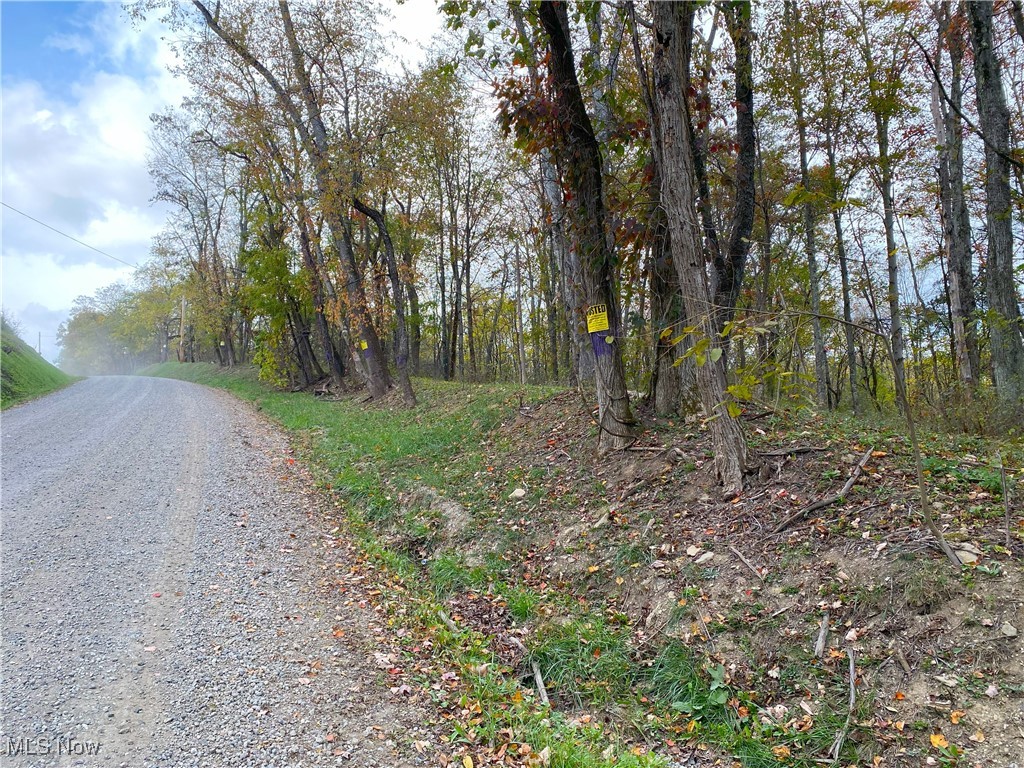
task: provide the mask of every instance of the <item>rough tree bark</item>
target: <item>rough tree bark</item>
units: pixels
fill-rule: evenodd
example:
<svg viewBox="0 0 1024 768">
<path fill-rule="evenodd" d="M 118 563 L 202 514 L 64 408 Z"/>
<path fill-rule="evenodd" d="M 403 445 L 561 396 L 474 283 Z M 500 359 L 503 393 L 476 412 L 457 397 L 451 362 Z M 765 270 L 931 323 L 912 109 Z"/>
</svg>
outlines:
<svg viewBox="0 0 1024 768">
<path fill-rule="evenodd" d="M 993 6 L 988 2 L 967 3 L 975 61 L 976 88 L 980 128 L 985 138 L 986 180 L 986 218 L 988 233 L 988 248 L 986 272 L 990 318 L 991 353 L 998 395 L 1001 401 L 1011 407 L 1018 407 L 1024 392 L 1024 342 L 1022 338 L 1022 320 L 1013 275 L 1013 242 L 1009 150 L 1009 114 L 1002 85 L 1000 64 L 993 48 Z"/>
<path fill-rule="evenodd" d="M 245 44 L 223 28 L 212 12 L 199 0 L 192 0 L 205 23 L 243 61 L 257 71 L 275 93 L 288 121 L 299 134 L 303 149 L 311 164 L 317 191 L 324 202 L 324 210 L 335 246 L 339 249 L 340 263 L 345 280 L 345 294 L 350 314 L 366 348 L 367 385 L 373 397 L 382 397 L 390 386 L 390 378 L 382 358 L 380 342 L 368 315 L 362 280 L 355 268 L 351 253 L 344 252 L 348 248 L 340 196 L 337 189 L 337 183 L 330 171 L 328 134 L 308 74 L 286 0 L 280 0 L 279 7 L 306 115 L 302 113 L 291 94 L 265 64 L 258 60 Z"/>
<path fill-rule="evenodd" d="M 621 351 L 618 295 L 613 284 L 614 256 L 608 246 L 605 227 L 605 212 L 602 193 L 602 170 L 600 150 L 589 116 L 586 111 L 575 68 L 567 10 L 564 2 L 547 2 L 539 5 L 538 15 L 548 37 L 550 71 L 553 82 L 561 128 L 566 182 L 572 194 L 570 206 L 575 244 L 580 264 L 582 296 L 588 308 L 604 305 L 609 329 L 589 334 L 594 349 L 600 432 L 599 449 L 603 451 L 624 447 L 636 439 L 637 425 L 630 408 Z"/>
<path fill-rule="evenodd" d="M 787 0 L 784 7 L 787 27 L 790 33 L 789 58 L 793 104 L 797 121 L 801 182 L 804 194 L 803 212 L 804 239 L 808 270 L 815 369 L 815 390 L 817 405 L 828 408 L 828 367 L 821 319 L 820 288 L 815 227 L 814 204 L 811 194 L 808 155 L 807 123 L 803 103 L 804 87 L 802 61 L 798 41 L 801 37 L 799 9 L 793 0 Z"/>
<path fill-rule="evenodd" d="M 948 3 L 934 3 L 933 9 L 939 29 L 939 55 L 943 42 L 950 56 L 951 77 L 948 96 L 952 104 L 948 105 L 942 95 L 940 82 L 934 82 L 932 89 L 932 110 L 938 146 L 938 168 L 941 216 L 943 228 L 943 249 L 947 264 L 947 283 L 955 362 L 960 382 L 970 390 L 976 386 L 980 363 L 977 341 L 970 224 L 963 186 L 963 129 L 961 120 L 963 40 L 958 28 L 950 17 Z"/>
<path fill-rule="evenodd" d="M 697 326 L 704 338 L 715 340 L 715 321 L 707 279 L 700 227 L 696 214 L 696 191 L 686 91 L 684 87 L 692 35 L 694 4 L 651 2 L 654 24 L 654 47 L 653 70 L 662 140 L 662 154 L 665 162 L 662 195 L 668 219 L 673 261 L 675 265 L 689 322 Z M 739 423 L 728 411 L 723 358 L 710 356 L 696 370 L 697 385 L 703 406 L 709 418 L 714 446 L 716 470 L 729 495 L 741 493 L 747 461 L 746 444 Z"/>
<path fill-rule="evenodd" d="M 652 328 L 655 334 L 652 347 L 651 375 L 647 395 L 647 403 L 653 403 L 655 414 L 668 417 L 680 411 L 680 377 L 678 367 L 683 361 L 678 358 L 678 346 L 672 343 L 680 332 L 676 326 L 682 319 L 681 301 L 672 261 L 667 222 L 661 198 L 661 183 L 662 167 L 660 131 L 652 86 L 642 54 L 634 4 L 628 1 L 626 8 L 629 19 L 634 62 L 640 81 L 640 89 L 648 114 L 648 131 L 652 149 L 649 212 L 650 241 L 649 268 Z"/>
<path fill-rule="evenodd" d="M 544 147 L 539 154 L 542 188 L 547 210 L 552 258 L 557 269 L 552 271 L 552 280 L 557 272 L 567 335 L 571 341 L 573 351 L 570 375 L 573 383 L 579 384 L 592 378 L 594 374 L 594 353 L 588 336 L 580 299 L 580 266 L 578 256 L 569 246 L 565 228 L 566 211 L 563 202 L 557 167 L 549 149 Z M 540 84 L 538 66 L 531 39 L 528 35 L 521 7 L 516 3 L 510 3 L 509 7 L 523 44 L 527 66 L 532 82 Z M 557 379 L 558 355 L 557 330 L 552 323 L 550 327 L 553 333 L 551 337 L 554 374 Z"/>
<path fill-rule="evenodd" d="M 739 149 L 737 155 L 734 176 L 735 197 L 730 232 L 725 254 L 718 252 L 715 264 L 714 299 L 717 310 L 716 326 L 720 332 L 732 320 L 743 281 L 755 215 L 755 193 L 754 174 L 756 159 L 752 49 L 751 7 L 749 3 L 728 3 L 723 5 L 723 12 L 735 52 L 735 90 L 736 138 Z M 728 346 L 728 336 L 722 341 Z"/>
<path fill-rule="evenodd" d="M 404 404 L 410 408 L 416 405 L 416 398 L 411 384 L 408 367 L 411 354 L 409 334 L 405 308 L 405 297 L 394 246 L 385 218 L 382 212 L 369 206 L 357 198 L 353 198 L 353 204 L 355 209 L 372 220 L 380 233 L 383 243 L 386 266 L 392 290 L 396 324 L 396 367 Z"/>
</svg>

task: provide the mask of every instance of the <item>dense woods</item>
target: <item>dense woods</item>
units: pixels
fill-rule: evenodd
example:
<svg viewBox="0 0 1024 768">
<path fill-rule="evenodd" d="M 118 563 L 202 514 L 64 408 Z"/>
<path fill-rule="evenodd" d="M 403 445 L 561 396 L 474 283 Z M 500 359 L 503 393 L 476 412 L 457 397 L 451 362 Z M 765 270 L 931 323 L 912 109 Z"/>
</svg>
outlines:
<svg viewBox="0 0 1024 768">
<path fill-rule="evenodd" d="M 647 414 L 705 417 L 715 438 L 717 471 L 728 492 L 740 489 L 746 469 L 743 419 L 779 408 L 848 409 L 859 414 L 896 410 L 903 386 L 911 409 L 959 429 L 994 429 L 1019 421 L 1024 382 L 1021 288 L 1024 283 L 1024 58 L 1020 3 L 817 1 L 813 3 L 445 2 L 449 33 L 417 71 L 401 71 L 388 60 L 392 32 L 378 4 L 351 1 L 137 4 L 132 13 L 165 17 L 194 96 L 177 108 L 152 117 L 150 166 L 158 197 L 175 208 L 134 283 L 81 299 L 61 331 L 63 366 L 73 372 L 127 371 L 157 359 L 257 365 L 265 380 L 288 387 L 366 388 L 372 398 L 415 404 L 415 374 L 470 381 L 560 382 L 593 391 L 603 450 L 629 445 Z"/>
</svg>

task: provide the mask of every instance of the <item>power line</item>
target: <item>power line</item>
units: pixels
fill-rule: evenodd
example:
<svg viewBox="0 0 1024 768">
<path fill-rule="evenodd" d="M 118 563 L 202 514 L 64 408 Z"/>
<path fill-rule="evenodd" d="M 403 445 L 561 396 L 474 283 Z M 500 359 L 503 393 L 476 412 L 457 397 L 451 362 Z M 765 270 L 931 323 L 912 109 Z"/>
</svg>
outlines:
<svg viewBox="0 0 1024 768">
<path fill-rule="evenodd" d="M 86 243 L 10 205 L 5 202 L 0 202 L 0 204 L 14 212 L 50 230 L 108 258 L 130 267 L 135 268 L 139 265 L 132 264 Z"/>
</svg>

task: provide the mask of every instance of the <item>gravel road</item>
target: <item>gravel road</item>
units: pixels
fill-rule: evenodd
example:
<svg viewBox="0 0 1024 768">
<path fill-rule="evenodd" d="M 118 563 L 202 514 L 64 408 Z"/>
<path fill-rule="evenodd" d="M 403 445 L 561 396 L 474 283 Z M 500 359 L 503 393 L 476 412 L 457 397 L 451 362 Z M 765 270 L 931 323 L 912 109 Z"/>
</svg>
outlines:
<svg viewBox="0 0 1024 768">
<path fill-rule="evenodd" d="M 0 560 L 2 639 L 0 697 L 0 766 L 118 766 L 168 768 L 179 766 L 412 766 L 425 764 L 435 738 L 424 725 L 426 714 L 381 686 L 388 663 L 373 645 L 375 614 L 358 603 L 358 584 L 337 588 L 350 575 L 351 551 L 327 532 L 303 468 L 290 459 L 287 441 L 252 408 L 221 392 L 179 381 L 133 377 L 98 377 L 4 413 L 0 422 L 2 445 Z"/>
</svg>

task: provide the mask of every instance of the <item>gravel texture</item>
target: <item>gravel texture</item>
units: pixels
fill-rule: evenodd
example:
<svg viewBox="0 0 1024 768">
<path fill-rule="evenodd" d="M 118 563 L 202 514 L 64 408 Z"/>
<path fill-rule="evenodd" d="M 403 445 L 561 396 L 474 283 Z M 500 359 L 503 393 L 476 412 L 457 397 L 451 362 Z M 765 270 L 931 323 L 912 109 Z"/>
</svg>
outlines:
<svg viewBox="0 0 1024 768">
<path fill-rule="evenodd" d="M 436 737 L 424 726 L 427 714 L 384 688 L 383 655 L 374 647 L 373 614 L 337 584 L 350 572 L 352 552 L 328 533 L 307 475 L 289 456 L 288 442 L 251 407 L 221 392 L 179 381 L 130 377 L 98 377 L 2 414 L 2 527 L 0 531 L 1 628 L 0 765 L 7 766 L 318 766 L 412 766 L 426 764 Z"/>
</svg>

